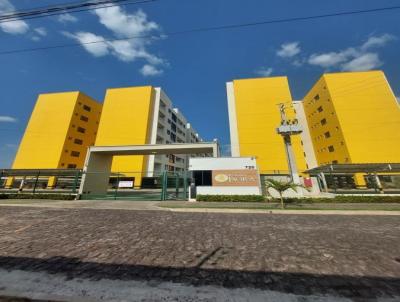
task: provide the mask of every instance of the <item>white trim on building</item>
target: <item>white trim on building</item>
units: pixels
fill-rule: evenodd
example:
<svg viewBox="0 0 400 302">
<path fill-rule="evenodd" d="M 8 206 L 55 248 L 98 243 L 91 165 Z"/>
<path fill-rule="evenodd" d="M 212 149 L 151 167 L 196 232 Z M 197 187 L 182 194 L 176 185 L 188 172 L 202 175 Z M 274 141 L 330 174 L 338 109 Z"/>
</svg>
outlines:
<svg viewBox="0 0 400 302">
<path fill-rule="evenodd" d="M 308 169 L 310 169 L 318 166 L 314 150 L 310 132 L 309 130 L 307 121 L 303 105 L 303 101 L 293 101 L 293 106 L 296 111 L 296 117 L 303 130 L 301 134 L 300 134 L 303 145 L 302 143 L 303 150 L 305 154 L 305 158 Z"/>
<path fill-rule="evenodd" d="M 236 108 L 234 90 L 234 86 L 233 82 L 227 82 L 226 84 L 227 94 L 228 106 L 229 122 L 230 132 L 231 152 L 231 156 L 234 157 L 239 157 L 240 155 L 240 148 L 239 141 L 238 128 L 237 121 Z"/>
<path fill-rule="evenodd" d="M 192 143 L 203 142 L 199 135 L 191 126 L 191 125 L 179 110 L 178 108 L 174 108 L 172 102 L 163 90 L 159 87 L 154 87 L 155 93 L 153 103 L 153 117 L 151 123 L 151 127 L 150 144 L 159 144 Z M 162 154 L 158 155 L 148 155 L 147 176 L 150 177 L 165 170 L 178 172 L 186 170 L 188 166 L 189 155 L 169 155 Z"/>
</svg>

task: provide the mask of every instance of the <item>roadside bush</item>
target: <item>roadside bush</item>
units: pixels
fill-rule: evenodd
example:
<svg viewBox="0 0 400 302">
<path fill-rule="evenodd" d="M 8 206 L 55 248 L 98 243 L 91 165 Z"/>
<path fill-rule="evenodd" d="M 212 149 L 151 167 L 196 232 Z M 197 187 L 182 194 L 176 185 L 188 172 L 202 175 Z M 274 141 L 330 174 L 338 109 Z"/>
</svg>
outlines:
<svg viewBox="0 0 400 302">
<path fill-rule="evenodd" d="M 302 203 L 400 203 L 400 196 L 337 196 L 333 198 L 286 198 L 285 201 L 287 204 Z M 279 199 L 271 199 L 270 202 L 279 202 Z"/>
<path fill-rule="evenodd" d="M 0 199 L 42 199 L 61 200 L 73 200 L 75 199 L 75 195 L 54 194 L 0 194 Z"/>
<path fill-rule="evenodd" d="M 309 204 L 316 203 L 400 203 L 400 196 L 337 196 L 333 198 L 285 198 L 285 204 L 298 204 L 305 203 Z M 257 195 L 197 195 L 197 201 L 218 202 L 263 202 L 278 203 L 281 201 L 278 199 L 267 199 L 266 197 Z"/>
<path fill-rule="evenodd" d="M 256 195 L 197 195 L 196 200 L 198 201 L 219 202 L 262 202 L 266 201 L 264 196 Z"/>
</svg>

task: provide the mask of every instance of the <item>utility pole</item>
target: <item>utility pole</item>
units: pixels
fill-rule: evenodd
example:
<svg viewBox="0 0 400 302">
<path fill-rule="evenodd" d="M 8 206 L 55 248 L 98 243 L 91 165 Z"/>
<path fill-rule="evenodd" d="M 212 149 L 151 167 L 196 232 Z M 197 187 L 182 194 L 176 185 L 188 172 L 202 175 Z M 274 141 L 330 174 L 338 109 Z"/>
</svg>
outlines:
<svg viewBox="0 0 400 302">
<path fill-rule="evenodd" d="M 301 184 L 298 172 L 294 153 L 291 138 L 292 135 L 298 135 L 302 133 L 302 127 L 298 123 L 297 119 L 291 120 L 287 119 L 285 111 L 286 107 L 283 103 L 278 104 L 280 112 L 281 118 L 281 125 L 276 129 L 278 134 L 279 134 L 283 137 L 287 158 L 289 170 L 291 181 L 295 184 Z"/>
</svg>

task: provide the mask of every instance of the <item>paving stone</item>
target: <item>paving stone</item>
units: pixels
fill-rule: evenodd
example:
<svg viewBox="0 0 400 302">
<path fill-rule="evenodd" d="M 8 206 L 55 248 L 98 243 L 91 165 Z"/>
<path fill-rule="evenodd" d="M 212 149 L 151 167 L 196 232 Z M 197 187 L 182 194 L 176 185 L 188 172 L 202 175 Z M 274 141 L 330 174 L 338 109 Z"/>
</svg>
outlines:
<svg viewBox="0 0 400 302">
<path fill-rule="evenodd" d="M 308 295 L 328 293 L 357 299 L 400 296 L 400 225 L 398 216 L 273 215 L 258 214 L 181 213 L 164 211 L 135 211 L 119 210 L 0 207 L 0 268 L 63 274 L 68 278 L 88 278 L 94 280 L 105 278 L 123 280 L 145 280 L 153 282 L 169 281 L 199 285 L 219 285 L 230 288 L 249 287 Z"/>
</svg>

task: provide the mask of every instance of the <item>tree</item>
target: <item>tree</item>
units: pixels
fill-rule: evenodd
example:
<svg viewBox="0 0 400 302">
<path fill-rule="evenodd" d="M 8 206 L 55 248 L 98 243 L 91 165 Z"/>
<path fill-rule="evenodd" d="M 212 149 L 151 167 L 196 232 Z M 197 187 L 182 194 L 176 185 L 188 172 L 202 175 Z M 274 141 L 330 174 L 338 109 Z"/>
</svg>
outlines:
<svg viewBox="0 0 400 302">
<path fill-rule="evenodd" d="M 302 188 L 303 186 L 299 184 L 296 184 L 292 182 L 285 182 L 272 179 L 268 179 L 267 178 L 266 183 L 267 190 L 271 188 L 275 190 L 279 194 L 281 203 L 281 207 L 283 210 L 285 206 L 284 204 L 283 193 L 288 190 L 291 189 L 297 192 L 297 188 L 301 187 Z"/>
</svg>

